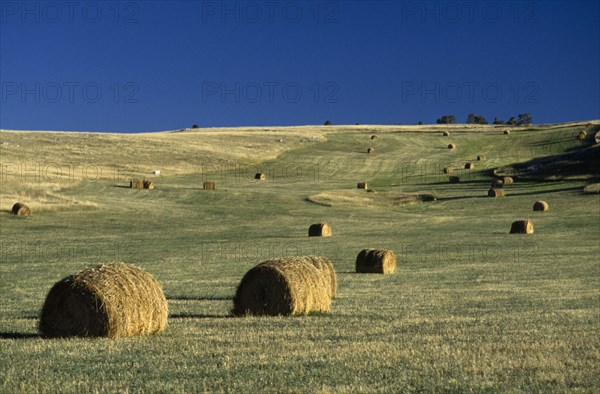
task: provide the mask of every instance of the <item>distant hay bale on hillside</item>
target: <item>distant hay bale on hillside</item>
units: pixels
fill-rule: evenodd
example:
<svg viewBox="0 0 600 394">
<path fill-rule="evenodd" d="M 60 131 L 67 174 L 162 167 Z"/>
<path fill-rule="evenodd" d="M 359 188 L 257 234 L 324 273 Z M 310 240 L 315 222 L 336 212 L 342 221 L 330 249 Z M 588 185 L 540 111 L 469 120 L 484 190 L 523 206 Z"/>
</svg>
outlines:
<svg viewBox="0 0 600 394">
<path fill-rule="evenodd" d="M 317 236 L 328 237 L 332 235 L 332 230 L 329 224 L 325 223 L 319 223 L 317 224 L 312 224 L 309 228 L 308 235 L 311 236 Z"/>
<path fill-rule="evenodd" d="M 101 337 L 118 338 L 157 333 L 163 330 L 167 324 L 168 307 L 162 288 L 152 275 L 137 266 L 120 263 L 113 263 L 84 270 L 63 279 L 55 284 L 48 293 L 41 312 L 39 330 L 42 336 L 47 338 L 62 337 Z"/>
<path fill-rule="evenodd" d="M 376 135 L 371 135 L 370 139 L 371 137 L 371 140 L 379 139 L 378 138 Z"/>
<path fill-rule="evenodd" d="M 511 234 L 532 234 L 534 231 L 534 226 L 532 221 L 530 220 L 520 220 L 512 223 L 510 231 Z"/>
<path fill-rule="evenodd" d="M 503 184 L 504 185 L 510 185 L 514 183 L 514 181 L 512 177 L 506 176 L 502 178 Z"/>
<path fill-rule="evenodd" d="M 452 144 L 448 144 L 447 148 L 450 149 L 456 149 L 456 145 L 451 143 Z"/>
<path fill-rule="evenodd" d="M 148 180 L 144 180 L 143 183 L 143 189 L 147 189 L 151 190 L 155 188 L 153 181 Z"/>
<path fill-rule="evenodd" d="M 600 131 L 597 131 L 594 138 L 596 144 L 599 144 L 600 142 Z"/>
<path fill-rule="evenodd" d="M 577 140 L 582 141 L 586 139 L 587 135 L 586 131 L 581 131 L 577 136 Z"/>
<path fill-rule="evenodd" d="M 370 154 L 371 154 L 375 153 L 375 149 L 374 147 L 370 147 L 367 149 L 367 153 Z"/>
<path fill-rule="evenodd" d="M 443 171 L 444 174 L 448 174 L 453 172 L 453 168 L 449 167 L 445 167 L 443 170 Z"/>
<path fill-rule="evenodd" d="M 357 256 L 355 266 L 356 273 L 372 273 L 391 274 L 396 272 L 397 258 L 392 250 L 378 249 L 363 249 Z"/>
<path fill-rule="evenodd" d="M 255 179 L 256 180 L 262 181 L 266 180 L 266 174 L 262 173 L 257 173 L 256 172 L 254 180 Z"/>
<path fill-rule="evenodd" d="M 449 183 L 459 183 L 460 181 L 460 177 L 456 176 L 449 176 Z"/>
<path fill-rule="evenodd" d="M 212 181 L 206 181 L 208 182 L 203 182 L 203 189 L 206 190 L 216 190 L 216 183 Z"/>
<path fill-rule="evenodd" d="M 337 281 L 336 272 L 334 267 L 332 261 L 326 258 L 318 256 L 307 256 L 301 258 L 304 259 L 316 267 L 321 273 L 324 277 L 329 286 L 331 299 L 335 299 L 337 294 Z"/>
<path fill-rule="evenodd" d="M 503 180 L 499 179 L 498 180 L 494 180 L 491 185 L 492 188 L 503 188 L 504 184 Z"/>
<path fill-rule="evenodd" d="M 134 180 L 130 180 L 130 186 L 128 187 L 135 189 L 144 189 L 144 186 L 143 181 L 136 179 L 132 179 Z"/>
<path fill-rule="evenodd" d="M 533 207 L 533 211 L 548 211 L 549 207 L 548 203 L 544 201 L 538 201 L 534 203 Z"/>
<path fill-rule="evenodd" d="M 505 192 L 504 189 L 498 188 L 490 188 L 488 191 L 488 197 L 501 197 L 505 196 Z"/>
<path fill-rule="evenodd" d="M 331 307 L 331 284 L 321 271 L 305 258 L 287 257 L 263 262 L 251 269 L 245 274 L 237 288 L 234 298 L 233 314 L 237 316 L 251 315 L 268 316 L 282 315 L 286 316 L 307 314 L 313 312 L 329 312 Z"/>
<path fill-rule="evenodd" d="M 450 136 L 449 132 L 445 131 L 442 133 L 442 136 Z"/>
<path fill-rule="evenodd" d="M 510 130 L 506 130 L 506 128 L 503 132 L 504 135 L 509 135 L 510 134 Z"/>
<path fill-rule="evenodd" d="M 152 173 L 154 175 L 160 175 L 161 173 L 161 171 L 159 170 L 153 170 Z"/>
<path fill-rule="evenodd" d="M 475 165 L 474 167 L 474 163 L 469 162 L 465 164 L 464 168 L 467 169 L 474 169 Z"/>
<path fill-rule="evenodd" d="M 11 210 L 12 214 L 19 216 L 31 216 L 31 209 L 27 205 L 23 203 L 18 202 L 13 205 Z"/>
<path fill-rule="evenodd" d="M 595 194 L 596 194 L 600 193 L 600 183 L 596 183 L 594 184 L 590 184 L 584 187 L 583 191 L 586 193 Z"/>
<path fill-rule="evenodd" d="M 487 158 L 483 155 L 478 155 L 477 157 L 477 161 L 482 161 L 486 159 Z"/>
<path fill-rule="evenodd" d="M 358 182 L 357 185 L 357 189 L 368 189 L 368 184 L 365 182 Z"/>
</svg>

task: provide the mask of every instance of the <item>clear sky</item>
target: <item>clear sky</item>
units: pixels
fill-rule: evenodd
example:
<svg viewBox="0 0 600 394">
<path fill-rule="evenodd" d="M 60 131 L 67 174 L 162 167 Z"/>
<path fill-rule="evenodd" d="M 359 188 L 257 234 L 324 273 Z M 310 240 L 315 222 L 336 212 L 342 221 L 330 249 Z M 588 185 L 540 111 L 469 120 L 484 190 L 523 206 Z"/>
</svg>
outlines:
<svg viewBox="0 0 600 394">
<path fill-rule="evenodd" d="M 323 124 L 328 119 L 334 124 L 398 124 L 433 123 L 442 115 L 453 113 L 462 124 L 470 112 L 483 115 L 490 122 L 496 117 L 504 120 L 529 111 L 535 123 L 551 123 L 600 118 L 600 6 L 598 1 L 261 1 L 0 1 L 0 128 L 15 129 L 132 132 L 178 129 L 197 124 L 204 127 Z"/>
</svg>

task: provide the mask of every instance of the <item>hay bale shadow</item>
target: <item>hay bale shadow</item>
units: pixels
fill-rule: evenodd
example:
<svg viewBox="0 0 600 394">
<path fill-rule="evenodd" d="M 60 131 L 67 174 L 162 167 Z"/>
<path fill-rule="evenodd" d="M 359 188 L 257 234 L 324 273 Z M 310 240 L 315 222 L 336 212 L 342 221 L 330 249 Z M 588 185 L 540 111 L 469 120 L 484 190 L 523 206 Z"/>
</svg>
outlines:
<svg viewBox="0 0 600 394">
<path fill-rule="evenodd" d="M 228 315 L 205 314 L 183 313 L 177 313 L 179 314 L 175 314 L 169 315 L 170 320 L 171 319 L 200 319 L 221 318 L 232 318 L 236 317 L 230 314 Z"/>
<path fill-rule="evenodd" d="M 27 339 L 38 338 L 42 337 L 38 334 L 30 333 L 8 332 L 0 332 L 0 339 Z"/>
<path fill-rule="evenodd" d="M 172 297 L 166 297 L 168 302 L 169 301 L 229 301 L 233 300 L 233 296 L 224 296 L 220 297 L 220 296 L 215 297 L 209 296 L 174 296 Z"/>
</svg>

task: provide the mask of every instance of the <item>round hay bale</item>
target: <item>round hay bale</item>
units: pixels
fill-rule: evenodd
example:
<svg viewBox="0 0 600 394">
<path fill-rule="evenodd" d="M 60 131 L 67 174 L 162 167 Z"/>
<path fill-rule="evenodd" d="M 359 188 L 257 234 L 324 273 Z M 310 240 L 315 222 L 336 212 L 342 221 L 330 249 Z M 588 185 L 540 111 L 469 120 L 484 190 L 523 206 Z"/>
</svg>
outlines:
<svg viewBox="0 0 600 394">
<path fill-rule="evenodd" d="M 498 180 L 494 180 L 491 185 L 492 188 L 503 188 L 504 184 L 503 180 L 499 179 Z"/>
<path fill-rule="evenodd" d="M 393 250 L 377 249 L 364 249 L 357 255 L 355 267 L 357 273 L 371 273 L 392 274 L 396 272 L 397 260 Z"/>
<path fill-rule="evenodd" d="M 357 183 L 357 189 L 368 189 L 368 184 L 365 182 L 361 182 Z"/>
<path fill-rule="evenodd" d="M 445 131 L 442 133 L 442 136 L 449 136 L 450 135 L 449 132 Z"/>
<path fill-rule="evenodd" d="M 145 180 L 143 182 L 143 189 L 147 189 L 151 190 L 155 188 L 153 181 Z"/>
<path fill-rule="evenodd" d="M 594 138 L 596 144 L 599 144 L 600 142 L 600 131 L 597 131 Z"/>
<path fill-rule="evenodd" d="M 502 178 L 502 180 L 504 185 L 510 185 L 514 183 L 514 181 L 512 177 L 506 176 Z"/>
<path fill-rule="evenodd" d="M 373 147 L 371 147 L 367 149 L 367 153 L 370 154 L 376 153 L 375 152 L 375 148 Z"/>
<path fill-rule="evenodd" d="M 445 167 L 443 170 L 443 171 L 444 174 L 448 174 L 453 172 L 453 168 L 449 167 Z"/>
<path fill-rule="evenodd" d="M 447 148 L 450 149 L 456 149 L 456 145 L 454 144 L 448 144 Z"/>
<path fill-rule="evenodd" d="M 144 187 L 143 181 L 136 179 L 132 179 L 134 180 L 130 180 L 130 188 L 139 189 L 143 189 Z"/>
<path fill-rule="evenodd" d="M 449 176 L 449 183 L 458 183 L 460 182 L 460 178 L 457 176 Z"/>
<path fill-rule="evenodd" d="M 373 140 L 374 140 L 379 138 L 375 135 L 371 135 L 370 139 Z"/>
<path fill-rule="evenodd" d="M 31 216 L 31 209 L 25 204 L 18 202 L 13 205 L 11 210 L 12 214 L 19 216 Z"/>
<path fill-rule="evenodd" d="M 547 211 L 549 210 L 549 206 L 547 202 L 543 201 L 538 201 L 534 203 L 533 207 L 533 211 Z"/>
<path fill-rule="evenodd" d="M 510 134 L 510 130 L 504 130 L 503 133 L 505 135 L 509 135 Z"/>
<path fill-rule="evenodd" d="M 266 174 L 262 173 L 257 173 L 256 172 L 254 180 L 255 179 L 256 180 L 262 181 L 266 180 Z"/>
<path fill-rule="evenodd" d="M 483 155 L 478 155 L 477 157 L 477 161 L 482 161 L 486 159 L 487 158 Z"/>
<path fill-rule="evenodd" d="M 534 226 L 532 221 L 530 220 L 520 220 L 512 223 L 510 231 L 511 234 L 532 234 L 534 231 Z"/>
<path fill-rule="evenodd" d="M 302 258 L 310 263 L 318 269 L 324 277 L 326 282 L 329 284 L 329 287 L 331 299 L 335 299 L 337 292 L 337 281 L 336 272 L 334 267 L 332 261 L 326 258 L 318 256 L 307 256 Z"/>
<path fill-rule="evenodd" d="M 203 182 L 203 189 L 206 190 L 216 190 L 216 183 L 211 181 L 206 181 L 208 182 Z"/>
<path fill-rule="evenodd" d="M 592 184 L 586 185 L 583 189 L 584 193 L 593 194 L 600 194 L 600 183 L 594 183 L 596 184 Z"/>
<path fill-rule="evenodd" d="M 63 279 L 55 284 L 48 293 L 41 312 L 39 330 L 42 336 L 47 338 L 80 336 L 85 337 L 102 337 L 117 338 L 158 333 L 167 326 L 168 307 L 162 288 L 152 275 L 137 266 L 120 263 L 113 263 L 84 270 Z"/>
<path fill-rule="evenodd" d="M 581 131 L 577 136 L 577 140 L 582 141 L 586 139 L 587 135 L 586 131 Z"/>
<path fill-rule="evenodd" d="M 249 315 L 270 316 L 282 315 L 286 316 L 307 314 L 311 312 L 329 312 L 331 305 L 331 287 L 322 272 L 306 259 L 293 257 L 287 257 L 263 262 L 251 269 L 245 274 L 237 288 L 234 298 L 233 314 L 237 316 Z"/>
<path fill-rule="evenodd" d="M 505 192 L 504 189 L 498 188 L 490 188 L 488 191 L 488 197 L 503 197 L 505 196 Z"/>
<path fill-rule="evenodd" d="M 475 165 L 474 167 L 474 163 L 469 162 L 465 164 L 464 168 L 467 169 L 474 169 Z"/>
<path fill-rule="evenodd" d="M 308 236 L 317 236 L 328 237 L 332 235 L 332 230 L 329 224 L 325 223 L 319 223 L 317 224 L 312 224 L 309 228 L 308 232 Z"/>
</svg>

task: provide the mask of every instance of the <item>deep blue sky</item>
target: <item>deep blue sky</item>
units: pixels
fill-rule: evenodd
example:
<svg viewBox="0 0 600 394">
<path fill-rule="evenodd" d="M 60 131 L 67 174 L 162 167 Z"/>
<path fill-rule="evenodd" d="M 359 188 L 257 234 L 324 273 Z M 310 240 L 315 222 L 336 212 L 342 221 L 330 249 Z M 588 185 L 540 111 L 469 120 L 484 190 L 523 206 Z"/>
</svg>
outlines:
<svg viewBox="0 0 600 394">
<path fill-rule="evenodd" d="M 491 122 L 496 116 L 504 120 L 528 111 L 536 124 L 600 118 L 600 6 L 598 1 L 465 1 L 137 1 L 34 1 L 28 2 L 0 0 L 0 34 L 0 128 L 12 129 L 71 130 L 133 132 L 187 128 L 196 123 L 202 126 L 282 125 L 322 124 L 326 119 L 336 124 L 399 124 L 432 123 L 443 114 L 453 114 L 463 123 L 470 112 L 483 115 Z"/>
</svg>

